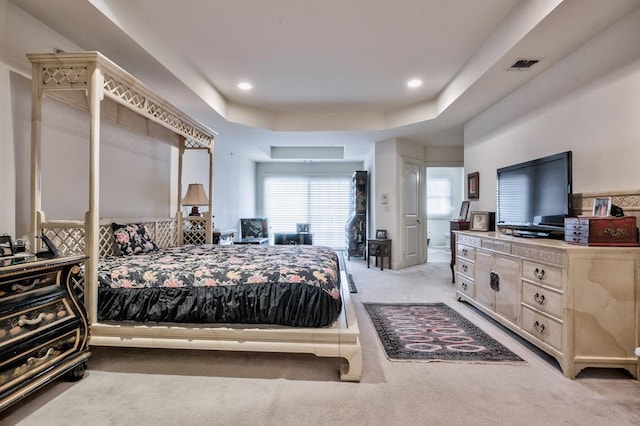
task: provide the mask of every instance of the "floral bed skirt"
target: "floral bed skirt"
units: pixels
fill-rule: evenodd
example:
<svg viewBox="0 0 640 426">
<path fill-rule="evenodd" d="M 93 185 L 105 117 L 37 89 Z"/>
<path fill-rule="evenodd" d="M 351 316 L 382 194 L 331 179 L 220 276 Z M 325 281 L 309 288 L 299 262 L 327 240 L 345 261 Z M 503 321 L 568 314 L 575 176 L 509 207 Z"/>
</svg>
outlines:
<svg viewBox="0 0 640 426">
<path fill-rule="evenodd" d="M 98 316 L 100 321 L 131 321 L 146 322 L 269 324 L 302 327 L 323 327 L 333 323 L 341 312 L 340 279 L 337 254 L 331 248 L 312 246 L 268 246 L 246 245 L 224 246 L 207 245 L 174 247 L 140 255 L 102 259 L 99 263 Z"/>
</svg>

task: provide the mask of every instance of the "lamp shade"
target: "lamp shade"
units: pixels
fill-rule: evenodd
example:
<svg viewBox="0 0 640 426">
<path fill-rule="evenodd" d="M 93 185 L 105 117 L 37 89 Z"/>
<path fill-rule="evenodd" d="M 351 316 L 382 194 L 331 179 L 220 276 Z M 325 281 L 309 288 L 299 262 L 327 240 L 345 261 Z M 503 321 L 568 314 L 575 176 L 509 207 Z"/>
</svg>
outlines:
<svg viewBox="0 0 640 426">
<path fill-rule="evenodd" d="M 182 202 L 182 205 L 189 206 L 208 205 L 208 199 L 205 193 L 204 189 L 203 184 L 193 183 L 188 185 L 187 192 Z"/>
</svg>

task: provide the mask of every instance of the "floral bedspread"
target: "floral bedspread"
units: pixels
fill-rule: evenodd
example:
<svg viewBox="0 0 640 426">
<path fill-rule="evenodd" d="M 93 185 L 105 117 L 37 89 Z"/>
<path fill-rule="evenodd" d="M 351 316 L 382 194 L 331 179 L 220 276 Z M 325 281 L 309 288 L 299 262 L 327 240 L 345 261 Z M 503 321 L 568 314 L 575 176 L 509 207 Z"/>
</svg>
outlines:
<svg viewBox="0 0 640 426">
<path fill-rule="evenodd" d="M 295 245 L 287 246 L 233 245 L 229 246 L 207 245 L 189 245 L 162 249 L 146 254 L 101 259 L 98 268 L 98 279 L 101 287 L 116 288 L 161 288 L 234 286 L 241 284 L 290 283 L 319 287 L 336 300 L 340 299 L 338 258 L 334 250 L 326 247 Z"/>
</svg>

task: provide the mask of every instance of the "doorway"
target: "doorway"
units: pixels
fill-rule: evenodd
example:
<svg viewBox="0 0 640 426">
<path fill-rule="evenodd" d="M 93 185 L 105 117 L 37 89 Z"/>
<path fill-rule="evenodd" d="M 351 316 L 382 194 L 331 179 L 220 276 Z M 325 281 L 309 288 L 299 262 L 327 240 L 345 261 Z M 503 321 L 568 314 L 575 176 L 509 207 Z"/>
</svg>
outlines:
<svg viewBox="0 0 640 426">
<path fill-rule="evenodd" d="M 449 263 L 451 259 L 450 244 L 450 220 L 458 217 L 464 193 L 464 167 L 426 167 L 426 219 L 427 263 Z"/>
</svg>

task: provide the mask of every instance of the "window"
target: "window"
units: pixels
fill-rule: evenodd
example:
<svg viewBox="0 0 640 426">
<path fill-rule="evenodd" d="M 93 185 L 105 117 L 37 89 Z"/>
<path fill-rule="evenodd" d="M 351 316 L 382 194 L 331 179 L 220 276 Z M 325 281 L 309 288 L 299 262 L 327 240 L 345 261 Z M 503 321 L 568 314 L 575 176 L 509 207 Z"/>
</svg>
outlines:
<svg viewBox="0 0 640 426">
<path fill-rule="evenodd" d="M 449 218 L 452 214 L 452 183 L 450 178 L 429 178 L 427 181 L 427 215 L 429 218 L 444 217 Z"/>
<path fill-rule="evenodd" d="M 349 217 L 351 181 L 350 177 L 308 177 L 266 176 L 264 182 L 264 216 L 268 218 L 272 233 L 281 232 L 296 233 L 296 223 L 309 223 L 314 245 L 322 245 L 337 248 L 344 248 L 345 242 L 345 225 Z"/>
</svg>

